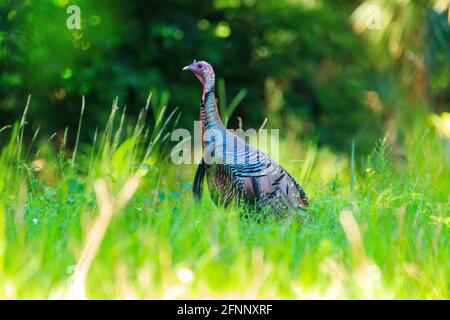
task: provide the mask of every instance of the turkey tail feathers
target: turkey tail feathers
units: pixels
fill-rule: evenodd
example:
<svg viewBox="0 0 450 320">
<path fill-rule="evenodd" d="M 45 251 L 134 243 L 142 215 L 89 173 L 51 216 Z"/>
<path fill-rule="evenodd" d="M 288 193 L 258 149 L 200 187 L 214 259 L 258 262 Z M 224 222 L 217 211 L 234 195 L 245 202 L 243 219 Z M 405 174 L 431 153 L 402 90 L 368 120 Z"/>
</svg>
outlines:
<svg viewBox="0 0 450 320">
<path fill-rule="evenodd" d="M 198 166 L 196 172 L 193 184 L 193 189 L 192 189 L 194 197 L 196 201 L 200 201 L 202 196 L 203 183 L 205 174 L 206 172 L 206 167 L 204 162 L 203 159 L 202 160 Z"/>
</svg>

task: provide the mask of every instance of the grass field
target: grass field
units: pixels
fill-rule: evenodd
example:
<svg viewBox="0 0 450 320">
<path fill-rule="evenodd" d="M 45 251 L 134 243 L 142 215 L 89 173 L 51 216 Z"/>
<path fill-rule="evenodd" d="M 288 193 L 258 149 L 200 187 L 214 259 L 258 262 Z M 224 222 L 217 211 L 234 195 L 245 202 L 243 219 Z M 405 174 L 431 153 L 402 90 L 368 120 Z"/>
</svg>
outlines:
<svg viewBox="0 0 450 320">
<path fill-rule="evenodd" d="M 195 165 L 174 165 L 167 157 L 167 135 L 177 118 L 161 111 L 160 120 L 151 131 L 144 125 L 146 108 L 136 126 L 122 125 L 120 111 L 115 108 L 110 119 L 89 144 L 80 144 L 70 151 L 65 146 L 65 137 L 37 138 L 25 144 L 24 134 L 32 135 L 26 116 L 13 127 L 3 128 L 0 136 L 3 146 L 0 155 L 0 298 L 87 298 L 94 299 L 151 298 L 277 298 L 300 299 L 328 298 L 347 299 L 448 299 L 450 286 L 450 173 L 449 142 L 437 134 L 428 117 L 417 117 L 410 124 L 402 147 L 391 146 L 389 137 L 380 139 L 371 155 L 361 155 L 349 145 L 348 154 L 338 154 L 307 141 L 300 141 L 288 136 L 281 143 L 281 162 L 301 183 L 310 197 L 311 207 L 306 214 L 289 220 L 241 218 L 238 210 L 218 208 L 206 196 L 200 205 L 193 201 L 191 190 Z M 69 128 L 69 134 L 74 134 L 77 128 Z"/>
</svg>

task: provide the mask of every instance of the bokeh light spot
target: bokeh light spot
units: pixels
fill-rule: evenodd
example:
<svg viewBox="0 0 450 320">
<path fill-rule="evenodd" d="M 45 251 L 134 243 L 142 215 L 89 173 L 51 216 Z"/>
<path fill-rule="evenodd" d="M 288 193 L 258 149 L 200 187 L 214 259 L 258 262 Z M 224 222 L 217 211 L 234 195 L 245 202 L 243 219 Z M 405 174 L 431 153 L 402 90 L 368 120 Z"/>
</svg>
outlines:
<svg viewBox="0 0 450 320">
<path fill-rule="evenodd" d="M 69 68 L 65 68 L 62 73 L 62 75 L 61 75 L 63 79 L 70 79 L 72 77 L 73 73 L 73 71 Z"/>
<path fill-rule="evenodd" d="M 209 21 L 205 19 L 202 19 L 198 21 L 197 25 L 198 29 L 203 30 L 207 30 L 210 26 L 210 25 Z"/>
<path fill-rule="evenodd" d="M 230 36 L 231 32 L 231 30 L 227 22 L 221 21 L 223 22 L 218 23 L 218 24 L 216 27 L 215 32 L 216 36 L 222 38 L 226 38 Z"/>
<path fill-rule="evenodd" d="M 11 10 L 10 12 L 9 10 L 7 17 L 9 21 L 13 20 L 17 14 L 17 10 Z"/>
<path fill-rule="evenodd" d="M 187 268 L 182 268 L 178 270 L 177 275 L 178 279 L 182 282 L 184 283 L 188 283 L 192 281 L 194 277 L 194 276 L 193 272 L 191 270 Z"/>
<path fill-rule="evenodd" d="M 101 22 L 101 17 L 98 15 L 93 15 L 89 18 L 89 22 L 92 26 L 96 26 L 100 24 Z"/>
</svg>

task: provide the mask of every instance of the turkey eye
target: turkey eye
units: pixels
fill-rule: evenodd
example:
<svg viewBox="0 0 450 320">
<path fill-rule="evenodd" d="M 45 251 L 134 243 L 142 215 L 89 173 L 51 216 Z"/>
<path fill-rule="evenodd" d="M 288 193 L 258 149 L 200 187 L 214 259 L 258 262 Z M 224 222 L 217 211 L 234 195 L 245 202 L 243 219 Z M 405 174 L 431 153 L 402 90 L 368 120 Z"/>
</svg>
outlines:
<svg viewBox="0 0 450 320">
<path fill-rule="evenodd" d="M 200 63 L 198 66 L 201 70 L 202 66 Z"/>
</svg>

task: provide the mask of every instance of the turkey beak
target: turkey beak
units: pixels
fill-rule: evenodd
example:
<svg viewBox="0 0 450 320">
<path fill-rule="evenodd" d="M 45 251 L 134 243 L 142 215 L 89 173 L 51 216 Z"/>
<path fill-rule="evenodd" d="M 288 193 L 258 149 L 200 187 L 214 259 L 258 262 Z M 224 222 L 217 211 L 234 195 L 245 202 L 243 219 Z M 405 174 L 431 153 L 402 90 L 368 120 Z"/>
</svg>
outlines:
<svg viewBox="0 0 450 320">
<path fill-rule="evenodd" d="M 184 67 L 183 68 L 182 70 L 186 70 L 193 71 L 193 65 L 192 64 Z"/>
</svg>

